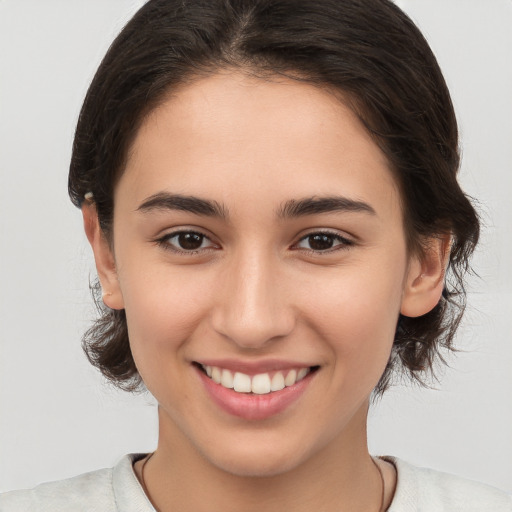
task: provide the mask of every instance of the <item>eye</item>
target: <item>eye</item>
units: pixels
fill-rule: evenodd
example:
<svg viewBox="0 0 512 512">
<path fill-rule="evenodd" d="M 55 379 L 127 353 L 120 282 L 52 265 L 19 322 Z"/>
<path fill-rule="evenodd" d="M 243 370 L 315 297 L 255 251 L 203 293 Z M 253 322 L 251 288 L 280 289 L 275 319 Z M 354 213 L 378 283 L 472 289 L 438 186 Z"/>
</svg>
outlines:
<svg viewBox="0 0 512 512">
<path fill-rule="evenodd" d="M 311 233 L 301 239 L 295 246 L 298 248 L 316 252 L 326 252 L 332 250 L 336 250 L 345 248 L 354 244 L 352 241 L 337 234 L 326 232 L 318 232 L 314 233 Z"/>
<path fill-rule="evenodd" d="M 207 249 L 216 247 L 214 243 L 205 235 L 201 233 L 193 231 L 179 231 L 164 236 L 156 241 L 167 249 L 173 250 L 177 252 L 194 253 L 204 249 Z"/>
</svg>

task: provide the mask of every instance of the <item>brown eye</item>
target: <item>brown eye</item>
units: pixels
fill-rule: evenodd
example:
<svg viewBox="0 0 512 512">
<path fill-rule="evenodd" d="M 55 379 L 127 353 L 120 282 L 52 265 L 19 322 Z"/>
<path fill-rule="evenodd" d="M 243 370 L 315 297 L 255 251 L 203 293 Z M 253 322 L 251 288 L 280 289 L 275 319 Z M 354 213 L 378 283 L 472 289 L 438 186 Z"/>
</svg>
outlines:
<svg viewBox="0 0 512 512">
<path fill-rule="evenodd" d="M 203 249 L 207 249 L 212 247 L 215 245 L 206 236 L 200 233 L 191 231 L 183 231 L 170 234 L 165 236 L 158 242 L 165 247 L 178 252 L 196 252 Z"/>
<path fill-rule="evenodd" d="M 329 249 L 333 247 L 334 243 L 334 237 L 330 235 L 322 234 L 311 235 L 308 239 L 309 245 L 312 250 L 320 251 Z"/>
<path fill-rule="evenodd" d="M 188 250 L 196 250 L 201 248 L 204 238 L 204 236 L 196 233 L 181 233 L 176 236 L 178 245 L 181 249 Z"/>
<path fill-rule="evenodd" d="M 353 242 L 339 235 L 330 233 L 313 233 L 308 235 L 301 239 L 297 245 L 298 248 L 316 252 L 320 252 L 345 248 L 354 244 Z"/>
</svg>

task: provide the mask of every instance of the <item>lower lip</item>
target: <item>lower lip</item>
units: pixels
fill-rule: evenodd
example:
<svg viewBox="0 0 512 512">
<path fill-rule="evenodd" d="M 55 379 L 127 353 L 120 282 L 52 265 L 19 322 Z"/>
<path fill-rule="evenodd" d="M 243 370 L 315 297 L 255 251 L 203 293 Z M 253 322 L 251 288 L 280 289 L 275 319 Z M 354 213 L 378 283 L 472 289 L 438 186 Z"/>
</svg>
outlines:
<svg viewBox="0 0 512 512">
<path fill-rule="evenodd" d="M 258 395 L 259 394 L 240 393 L 216 383 L 201 371 L 202 370 L 196 369 L 208 393 L 214 402 L 222 409 L 232 415 L 248 420 L 263 420 L 276 415 L 284 411 L 301 397 L 309 384 L 314 373 L 309 373 L 302 379 L 294 384 L 279 391 Z"/>
</svg>

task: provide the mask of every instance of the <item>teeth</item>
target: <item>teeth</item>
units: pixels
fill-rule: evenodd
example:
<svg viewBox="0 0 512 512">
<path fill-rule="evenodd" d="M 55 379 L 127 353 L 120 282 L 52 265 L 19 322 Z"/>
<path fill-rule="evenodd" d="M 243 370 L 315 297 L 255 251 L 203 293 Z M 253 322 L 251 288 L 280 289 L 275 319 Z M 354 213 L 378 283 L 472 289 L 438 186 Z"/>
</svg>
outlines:
<svg viewBox="0 0 512 512">
<path fill-rule="evenodd" d="M 233 383 L 234 390 L 238 392 L 251 393 L 251 379 L 248 375 L 238 372 L 236 372 L 234 376 Z"/>
<path fill-rule="evenodd" d="M 220 368 L 217 367 L 213 367 L 212 370 L 212 375 L 211 377 L 213 381 L 219 384 L 221 383 L 221 372 Z"/>
<path fill-rule="evenodd" d="M 271 383 L 271 391 L 278 391 L 284 388 L 285 386 L 285 380 L 283 375 L 282 372 L 277 372 L 273 377 Z"/>
<path fill-rule="evenodd" d="M 258 394 L 265 394 L 270 393 L 271 389 L 271 381 L 268 373 L 263 373 L 265 374 L 260 374 L 253 376 L 252 381 L 251 389 L 253 393 Z"/>
<path fill-rule="evenodd" d="M 289 386 L 293 385 L 296 381 L 297 377 L 297 373 L 296 370 L 291 370 L 287 375 L 285 379 L 285 386 Z"/>
<path fill-rule="evenodd" d="M 301 380 L 309 373 L 309 369 L 307 368 L 303 368 L 298 371 L 296 381 L 300 381 Z"/>
<path fill-rule="evenodd" d="M 229 370 L 223 369 L 221 375 L 221 379 L 220 384 L 224 387 L 229 388 L 233 388 L 234 386 L 234 379 L 232 374 Z"/>
<path fill-rule="evenodd" d="M 211 366 L 204 365 L 203 368 L 208 376 L 216 383 L 240 393 L 268 394 L 268 393 L 281 390 L 292 385 L 301 380 L 310 372 L 310 368 L 291 369 L 285 376 L 282 371 L 276 372 L 272 377 L 267 373 L 256 374 L 252 378 L 248 375 L 240 372 L 233 373 L 229 370 Z"/>
</svg>

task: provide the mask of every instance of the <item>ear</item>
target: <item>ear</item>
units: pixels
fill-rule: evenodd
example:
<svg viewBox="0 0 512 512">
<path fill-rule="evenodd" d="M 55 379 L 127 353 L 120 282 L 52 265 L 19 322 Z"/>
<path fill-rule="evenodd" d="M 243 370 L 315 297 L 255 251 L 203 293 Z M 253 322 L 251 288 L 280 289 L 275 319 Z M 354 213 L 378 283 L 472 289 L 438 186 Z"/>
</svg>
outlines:
<svg viewBox="0 0 512 512">
<path fill-rule="evenodd" d="M 435 238 L 430 238 L 424 242 L 421 254 L 411 257 L 402 297 L 401 314 L 408 317 L 419 317 L 429 312 L 439 303 L 444 287 L 444 279 L 449 258 L 451 245 L 451 235 L 441 235 Z"/>
<path fill-rule="evenodd" d="M 113 252 L 103 232 L 100 227 L 97 212 L 94 203 L 85 200 L 81 208 L 82 212 L 85 232 L 93 251 L 97 270 L 103 293 L 103 302 L 108 308 L 119 310 L 124 308 L 124 303 L 119 283 Z"/>
</svg>

